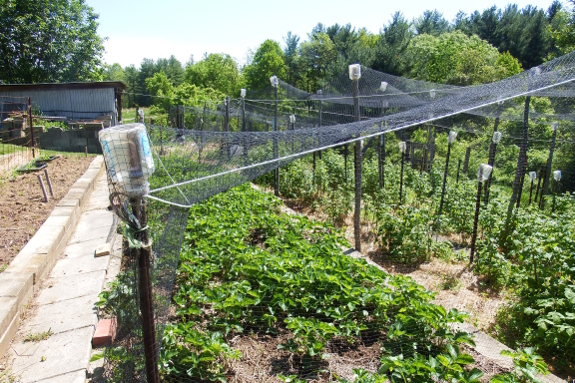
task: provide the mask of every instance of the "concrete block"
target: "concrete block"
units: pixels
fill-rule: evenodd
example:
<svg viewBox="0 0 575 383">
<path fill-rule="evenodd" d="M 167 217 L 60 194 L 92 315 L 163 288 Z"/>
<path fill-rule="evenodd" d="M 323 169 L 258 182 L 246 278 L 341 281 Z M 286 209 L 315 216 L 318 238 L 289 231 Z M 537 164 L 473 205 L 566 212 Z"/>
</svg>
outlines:
<svg viewBox="0 0 575 383">
<path fill-rule="evenodd" d="M 53 335 L 49 339 L 36 343 L 20 343 L 13 346 L 15 351 L 20 357 L 16 358 L 12 366 L 14 371 L 20 371 L 21 376 L 19 382 L 28 383 L 42 381 L 42 379 L 47 379 L 51 382 L 62 377 L 64 375 L 88 369 L 91 350 L 90 341 L 94 330 L 90 327 L 84 328 Z"/>
<path fill-rule="evenodd" d="M 71 142 L 73 139 L 77 139 L 79 136 L 78 131 L 74 130 L 70 130 L 62 133 L 62 138 L 66 138 L 70 140 Z"/>
<path fill-rule="evenodd" d="M 86 189 L 91 188 L 93 182 L 93 178 L 85 177 L 81 177 L 73 184 L 72 188 L 82 189 Z"/>
<path fill-rule="evenodd" d="M 79 131 L 78 132 L 78 137 L 81 138 L 97 138 L 98 136 L 98 132 L 96 131 L 91 131 L 81 130 Z"/>
<path fill-rule="evenodd" d="M 71 138 L 70 141 L 71 146 L 73 146 L 84 147 L 88 145 L 88 139 L 86 138 Z"/>
<path fill-rule="evenodd" d="M 18 330 L 20 317 L 17 313 L 12 319 L 5 332 L 1 333 L 0 331 L 0 357 L 2 357 L 8 350 L 12 341 Z"/>
<path fill-rule="evenodd" d="M 62 130 L 60 129 L 56 129 L 50 128 L 40 134 L 40 139 L 50 138 L 51 139 L 57 139 L 61 138 L 62 132 Z"/>
<path fill-rule="evenodd" d="M 110 260 L 110 256 L 103 256 L 95 258 L 93 254 L 76 257 L 67 257 L 58 261 L 50 273 L 50 278 L 57 278 L 91 272 L 101 270 L 106 270 Z"/>
<path fill-rule="evenodd" d="M 59 242 L 63 237 L 68 230 L 70 230 L 69 217 L 61 216 L 49 216 L 45 222 L 36 233 L 32 239 L 34 242 L 42 244 L 50 244 L 51 248 L 47 252 L 49 256 L 53 256 L 53 246 Z"/>
<path fill-rule="evenodd" d="M 105 243 L 97 248 L 95 252 L 95 257 L 99 257 L 106 256 L 111 254 L 111 247 L 110 243 Z"/>
<path fill-rule="evenodd" d="M 61 138 L 53 140 L 53 145 L 59 147 L 66 148 L 70 146 L 70 140 L 64 137 L 61 137 Z"/>
<path fill-rule="evenodd" d="M 98 295 L 102 290 L 106 272 L 104 269 L 97 271 L 62 277 L 60 278 L 49 278 L 45 281 L 44 286 L 37 298 L 37 304 L 48 304 L 89 295 Z"/>
<path fill-rule="evenodd" d="M 92 340 L 92 346 L 95 347 L 104 346 L 113 342 L 115 337 L 116 329 L 116 321 L 115 317 L 110 319 L 104 319 L 99 322 L 97 326 L 94 334 Z"/>
<path fill-rule="evenodd" d="M 78 214 L 78 209 L 75 208 L 70 206 L 61 206 L 57 205 L 53 210 L 51 214 L 49 215 L 54 216 L 68 216 L 72 217 Z"/>
<path fill-rule="evenodd" d="M 88 153 L 93 154 L 101 154 L 102 152 L 101 148 L 99 145 L 89 144 L 87 146 Z"/>
<path fill-rule="evenodd" d="M 24 323 L 21 332 L 25 334 L 32 333 L 40 333 L 50 330 L 55 334 L 85 327 L 90 327 L 95 328 L 98 322 L 97 317 L 97 308 L 94 306 L 98 299 L 97 296 L 93 295 L 63 301 L 52 304 L 40 305 L 37 309 L 35 315 L 27 319 Z"/>
<path fill-rule="evenodd" d="M 89 166 L 89 168 L 95 167 L 99 167 L 104 163 L 104 159 L 103 156 L 99 156 L 95 158 Z"/>
<path fill-rule="evenodd" d="M 87 201 L 88 197 L 90 196 L 85 193 L 87 191 L 83 188 L 78 188 L 72 187 L 69 191 L 64 198 L 68 198 L 77 199 L 80 206 L 83 207 Z"/>
<path fill-rule="evenodd" d="M 16 298 L 19 306 L 26 305 L 33 294 L 33 275 L 30 273 L 25 275 L 21 274 L 13 274 L 7 271 L 0 274 L 0 297 L 7 297 Z"/>
<path fill-rule="evenodd" d="M 22 254 L 22 251 L 11 263 L 6 270 L 7 271 L 16 275 L 26 275 L 31 274 L 34 287 L 36 290 L 40 281 L 45 275 L 48 264 L 48 258 L 46 253 L 28 253 Z"/>
<path fill-rule="evenodd" d="M 54 138 L 43 136 L 38 139 L 38 141 L 40 144 L 41 148 L 46 148 L 54 146 L 54 141 L 53 143 Z"/>
<path fill-rule="evenodd" d="M 76 196 L 71 195 L 71 196 L 66 195 L 65 197 L 58 202 L 57 206 L 67 207 L 78 208 L 80 207 L 80 198 Z"/>
<path fill-rule="evenodd" d="M 19 316 L 19 307 L 18 302 L 16 298 L 6 297 L 2 297 L 0 300 L 0 337 L 7 331 L 11 324 L 15 316 Z M 0 351 L 0 358 L 2 354 Z"/>
</svg>

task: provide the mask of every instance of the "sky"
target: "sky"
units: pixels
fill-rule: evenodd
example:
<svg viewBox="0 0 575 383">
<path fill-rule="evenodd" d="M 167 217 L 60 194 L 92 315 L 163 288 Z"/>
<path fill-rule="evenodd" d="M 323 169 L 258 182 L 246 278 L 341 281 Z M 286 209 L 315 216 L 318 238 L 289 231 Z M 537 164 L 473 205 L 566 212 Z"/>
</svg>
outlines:
<svg viewBox="0 0 575 383">
<path fill-rule="evenodd" d="M 502 0 L 483 0 L 467 1 L 445 0 L 433 3 L 423 0 L 390 1 L 374 0 L 328 0 L 291 0 L 287 1 L 235 0 L 194 0 L 85 0 L 99 15 L 99 35 L 106 37 L 104 61 L 109 64 L 118 63 L 124 67 L 131 64 L 139 66 L 143 58 L 166 58 L 173 55 L 184 64 L 193 56 L 197 62 L 206 53 L 227 53 L 241 63 L 245 62 L 250 50 L 255 51 L 265 39 L 272 39 L 282 43 L 289 30 L 304 40 L 309 32 L 320 22 L 327 26 L 337 23 L 341 25 L 350 24 L 357 28 L 364 28 L 373 33 L 378 33 L 396 11 L 400 11 L 409 20 L 421 16 L 426 9 L 437 9 L 450 22 L 460 10 L 468 14 L 476 10 L 482 11 L 494 5 L 502 9 L 510 2 Z M 546 10 L 553 0 L 518 0 L 513 2 L 522 8 L 529 4 Z"/>
</svg>

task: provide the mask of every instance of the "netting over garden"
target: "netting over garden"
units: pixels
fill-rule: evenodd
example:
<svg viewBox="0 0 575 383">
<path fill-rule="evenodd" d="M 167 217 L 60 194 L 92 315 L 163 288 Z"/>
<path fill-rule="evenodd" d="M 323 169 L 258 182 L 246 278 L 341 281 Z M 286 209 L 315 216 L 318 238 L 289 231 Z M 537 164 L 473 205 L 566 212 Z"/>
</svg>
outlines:
<svg viewBox="0 0 575 383">
<path fill-rule="evenodd" d="M 476 355 L 473 363 L 458 355 L 471 351 L 471 335 L 456 326 L 465 316 L 432 303 L 433 296 L 407 278 L 393 275 L 341 252 L 346 243 L 330 226 L 279 214 L 277 200 L 245 187 L 199 205 L 202 201 L 313 154 L 327 156 L 340 149 L 344 159 L 345 175 L 331 183 L 352 183 L 353 164 L 348 165 L 348 144 L 362 142 L 361 153 L 367 156 L 373 148 L 379 159 L 386 154 L 386 144 L 406 141 L 405 154 L 387 153 L 397 159 L 409 160 L 408 182 L 414 191 L 428 187 L 414 175 L 429 172 L 419 178 L 438 185 L 432 159 L 447 146 L 447 130 L 474 138 L 472 147 L 454 147 L 458 184 L 460 174 L 474 174 L 481 163 L 491 162 L 494 179 L 505 185 L 528 181 L 527 172 L 537 164 L 539 177 L 572 162 L 575 143 L 561 133 L 575 129 L 572 111 L 575 75 L 575 54 L 570 54 L 500 82 L 470 87 L 457 87 L 400 78 L 364 68 L 356 85 L 345 73 L 312 95 L 279 80 L 265 91 L 248 91 L 240 99 L 227 99 L 224 103 L 174 107 L 169 116 L 179 128 L 137 125 L 114 128 L 104 146 L 111 191 L 111 203 L 128 226 L 128 236 L 135 247 L 151 247 L 154 263 L 151 273 L 158 345 L 164 342 L 161 358 L 166 381 L 234 380 L 224 374 L 232 369 L 238 382 L 259 378 L 257 368 L 238 361 L 238 349 L 253 356 L 283 350 L 265 361 L 287 379 L 335 380 L 338 376 L 353 380 L 352 367 L 376 372 L 384 357 L 389 366 L 403 358 L 452 358 L 459 370 L 435 378 L 473 381 L 470 376 L 477 370 L 461 368 L 468 364 L 489 376 L 506 370 Z M 139 311 L 144 311 L 133 298 L 139 288 L 136 258 L 122 281 L 128 288 L 119 290 L 112 313 L 118 317 L 118 343 L 107 351 L 108 370 L 125 381 L 145 381 Z M 139 236 L 148 227 L 127 204 L 142 195 L 148 205 L 151 243 Z M 562 158 L 551 169 L 544 158 L 551 144 Z M 393 169 L 383 189 L 396 191 L 399 169 Z M 109 166 L 112 152 L 121 158 L 125 173 Z M 421 231 L 427 239 L 431 228 L 441 231 L 440 217 Z M 530 97 L 546 98 L 541 107 L 530 110 Z M 562 185 L 572 188 L 574 176 L 566 173 Z M 459 208 L 448 198 L 444 215 Z M 183 258 L 175 290 L 173 283 L 181 253 Z M 468 227 L 471 216 L 459 217 L 462 226 Z M 163 331 L 168 319 L 183 319 Z M 142 153 L 134 158 L 132 150 L 141 143 Z M 558 180 L 546 189 L 558 191 L 561 185 Z M 540 201 L 544 193 L 542 186 L 533 200 Z M 505 133 L 495 143 L 493 131 Z M 377 203 L 366 199 L 365 210 Z M 495 158 L 493 143 L 501 145 Z M 469 151 L 486 153 L 471 158 Z M 174 290 L 173 312 L 168 311 Z M 561 365 L 568 373 L 572 365 Z"/>
<path fill-rule="evenodd" d="M 187 206 L 273 170 L 305 154 L 378 136 L 384 133 L 400 130 L 463 114 L 494 115 L 503 109 L 502 118 L 522 119 L 521 104 L 517 105 L 515 98 L 555 90 L 559 93 L 564 90 L 569 97 L 575 72 L 572 55 L 568 55 L 496 83 L 464 88 L 458 88 L 402 79 L 363 68 L 359 85 L 358 101 L 362 120 L 354 123 L 354 98 L 351 91 L 351 81 L 346 77 L 339 78 L 320 95 L 310 95 L 308 99 L 302 101 L 303 91 L 295 99 L 288 97 L 296 92 L 289 86 L 278 87 L 278 124 L 274 128 L 275 102 L 272 98 L 251 101 L 246 99 L 246 111 L 258 117 L 251 119 L 246 115 L 248 126 L 237 126 L 237 120 L 243 111 L 239 104 L 245 101 L 239 100 L 227 119 L 224 111 L 204 112 L 194 108 L 192 116 L 196 130 L 151 128 L 150 135 L 155 147 L 170 152 L 169 159 L 184 164 L 193 158 L 194 167 L 172 173 L 173 183 L 167 175 L 164 184 L 149 191 L 149 197 L 181 206 Z M 295 123 L 290 124 L 290 115 L 295 115 Z M 382 91 L 382 82 L 388 83 L 386 90 Z M 160 168 L 156 177 L 162 177 Z M 549 118 L 537 114 L 536 118 Z"/>
</svg>

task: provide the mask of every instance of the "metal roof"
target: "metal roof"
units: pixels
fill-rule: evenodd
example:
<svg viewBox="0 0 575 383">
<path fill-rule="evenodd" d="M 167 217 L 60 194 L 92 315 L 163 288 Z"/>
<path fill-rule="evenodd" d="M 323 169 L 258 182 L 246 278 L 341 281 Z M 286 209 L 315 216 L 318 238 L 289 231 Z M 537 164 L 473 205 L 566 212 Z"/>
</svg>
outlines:
<svg viewBox="0 0 575 383">
<path fill-rule="evenodd" d="M 27 84 L 4 84 L 0 85 L 0 92 L 19 91 L 46 90 L 60 90 L 83 89 L 100 89 L 113 88 L 121 90 L 125 90 L 127 86 L 126 84 L 120 81 L 104 81 L 102 82 L 81 82 L 59 83 L 49 83 Z"/>
</svg>

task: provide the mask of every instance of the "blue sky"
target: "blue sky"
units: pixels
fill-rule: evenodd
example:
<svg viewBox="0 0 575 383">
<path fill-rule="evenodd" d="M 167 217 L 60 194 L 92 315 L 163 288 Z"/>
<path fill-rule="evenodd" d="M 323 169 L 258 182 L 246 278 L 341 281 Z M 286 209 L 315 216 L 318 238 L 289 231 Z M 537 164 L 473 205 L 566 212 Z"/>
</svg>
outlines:
<svg viewBox="0 0 575 383">
<path fill-rule="evenodd" d="M 398 1 L 352 0 L 304 0 L 274 1 L 244 0 L 229 1 L 215 0 L 194 1 L 178 0 L 86 0 L 100 16 L 99 34 L 108 38 L 104 60 L 110 64 L 117 62 L 124 66 L 131 64 L 138 66 L 143 58 L 156 59 L 173 55 L 185 64 L 192 54 L 197 61 L 206 53 L 228 53 L 240 62 L 245 62 L 249 49 L 255 50 L 266 39 L 271 38 L 283 44 L 282 38 L 290 31 L 304 39 L 318 21 L 326 25 L 351 23 L 355 28 L 364 27 L 375 34 L 390 20 L 393 13 L 399 11 L 410 20 L 421 15 L 427 9 L 438 9 L 448 20 L 452 20 L 459 10 L 469 13 L 496 5 L 502 9 L 510 2 L 499 0 L 486 0 L 464 1 L 447 0 L 436 2 L 421 0 Z M 546 10 L 553 0 L 519 0 L 514 2 L 521 8 L 529 4 Z"/>
</svg>

